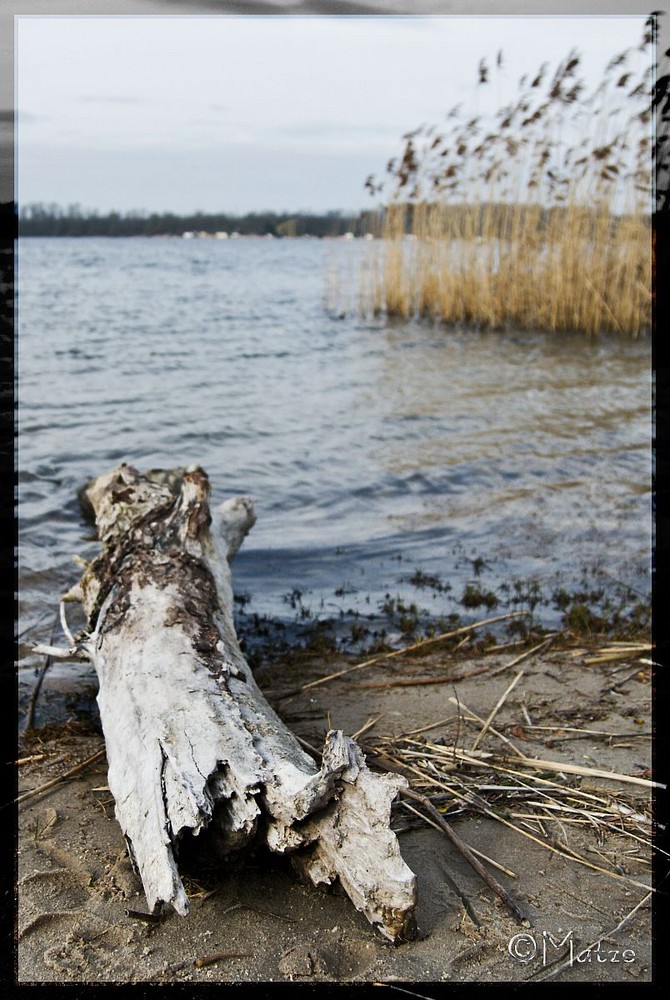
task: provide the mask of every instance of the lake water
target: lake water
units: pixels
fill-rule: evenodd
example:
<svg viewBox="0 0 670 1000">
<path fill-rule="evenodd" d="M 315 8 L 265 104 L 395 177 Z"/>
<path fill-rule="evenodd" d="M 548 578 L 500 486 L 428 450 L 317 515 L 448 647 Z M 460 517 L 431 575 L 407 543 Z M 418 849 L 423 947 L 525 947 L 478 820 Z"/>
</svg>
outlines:
<svg viewBox="0 0 670 1000">
<path fill-rule="evenodd" d="M 38 662 L 28 646 L 50 639 L 59 594 L 79 578 L 73 555 L 90 558 L 98 548 L 80 514 L 76 492 L 86 481 L 126 460 L 140 469 L 200 464 L 211 478 L 214 503 L 240 492 L 254 496 L 258 520 L 232 567 L 234 588 L 243 598 L 250 643 L 253 615 L 292 622 L 337 619 L 342 637 L 356 620 L 383 626 L 392 640 L 401 637 L 381 606 L 397 598 L 438 619 L 458 611 L 467 621 L 487 617 L 486 606 L 467 611 L 459 601 L 469 583 L 494 592 L 517 581 L 536 581 L 543 593 L 582 586 L 588 574 L 646 597 L 651 584 L 651 366 L 649 342 L 545 334 L 460 331 L 346 315 L 326 302 L 333 273 L 356 275 L 363 241 L 240 239 L 89 239 L 23 239 L 18 254 L 19 545 L 21 670 L 31 677 Z M 561 617 L 549 599 L 535 609 L 543 623 L 553 627 Z M 439 578 L 440 586 L 418 586 L 428 578 Z"/>
</svg>

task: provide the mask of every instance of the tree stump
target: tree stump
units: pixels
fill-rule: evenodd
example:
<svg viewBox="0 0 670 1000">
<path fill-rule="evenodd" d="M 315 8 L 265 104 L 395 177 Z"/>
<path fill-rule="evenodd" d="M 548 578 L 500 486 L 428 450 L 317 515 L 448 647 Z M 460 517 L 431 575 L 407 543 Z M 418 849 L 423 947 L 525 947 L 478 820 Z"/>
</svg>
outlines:
<svg viewBox="0 0 670 1000">
<path fill-rule="evenodd" d="M 174 477 L 150 477 L 125 464 L 93 481 L 87 490 L 103 552 L 87 566 L 79 583 L 63 598 L 82 602 L 88 626 L 76 639 L 76 651 L 93 662 L 99 681 L 98 701 L 109 767 L 108 778 L 117 817 L 152 911 L 166 904 L 184 916 L 189 906 L 178 868 L 180 849 L 192 851 L 202 833 L 227 865 L 243 847 L 262 844 L 274 852 L 289 852 L 296 867 L 316 885 L 338 879 L 358 910 L 394 944 L 413 937 L 416 879 L 402 858 L 390 822 L 391 802 L 407 781 L 398 775 L 371 773 L 356 742 L 338 730 L 327 733 L 319 768 L 264 698 L 240 649 L 234 626 L 230 562 L 256 519 L 250 497 L 229 499 L 210 514 L 210 485 L 205 471 L 193 467 Z"/>
</svg>

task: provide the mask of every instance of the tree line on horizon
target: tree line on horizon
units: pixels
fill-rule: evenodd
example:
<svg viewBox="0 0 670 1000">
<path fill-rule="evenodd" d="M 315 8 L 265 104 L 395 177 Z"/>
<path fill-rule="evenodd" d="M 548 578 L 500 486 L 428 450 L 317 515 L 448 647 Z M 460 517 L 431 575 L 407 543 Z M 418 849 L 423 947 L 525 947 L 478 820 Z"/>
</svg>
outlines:
<svg viewBox="0 0 670 1000">
<path fill-rule="evenodd" d="M 24 206 L 18 215 L 18 236 L 51 236 L 55 237 L 94 236 L 126 237 L 131 236 L 181 236 L 186 232 L 213 235 L 217 233 L 282 237 L 338 237 L 350 232 L 357 236 L 373 230 L 378 212 L 367 211 L 354 215 L 336 211 L 321 213 L 296 213 L 254 212 L 241 215 L 199 212 L 183 215 L 169 212 L 151 213 L 140 211 L 100 213 L 94 210 L 82 210 L 77 204 L 64 208 L 56 204 L 35 203 Z"/>
</svg>

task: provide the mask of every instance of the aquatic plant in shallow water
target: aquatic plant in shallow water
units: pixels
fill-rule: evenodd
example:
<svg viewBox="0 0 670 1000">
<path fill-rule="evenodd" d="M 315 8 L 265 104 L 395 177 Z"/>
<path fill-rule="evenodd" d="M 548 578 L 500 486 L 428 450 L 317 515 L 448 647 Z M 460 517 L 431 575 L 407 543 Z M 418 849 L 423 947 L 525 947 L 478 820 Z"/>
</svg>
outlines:
<svg viewBox="0 0 670 1000">
<path fill-rule="evenodd" d="M 360 308 L 363 314 L 428 320 L 475 327 L 581 331 L 591 335 L 609 331 L 636 337 L 651 328 L 651 276 L 652 110 L 662 102 L 658 87 L 652 92 L 654 20 L 648 19 L 641 43 L 611 58 L 597 87 L 589 92 L 579 76 L 580 55 L 574 50 L 552 72 L 546 63 L 534 76 L 520 79 L 517 99 L 488 118 L 465 113 L 458 105 L 447 114 L 445 129 L 425 125 L 405 135 L 401 155 L 388 163 L 386 182 L 370 177 L 365 184 L 372 194 L 386 197 L 375 242 L 369 244 L 359 277 Z M 482 59 L 478 85 L 487 86 L 491 72 Z M 496 59 L 496 72 L 502 72 L 503 52 Z M 656 139 L 656 153 L 662 145 L 662 137 Z"/>
</svg>

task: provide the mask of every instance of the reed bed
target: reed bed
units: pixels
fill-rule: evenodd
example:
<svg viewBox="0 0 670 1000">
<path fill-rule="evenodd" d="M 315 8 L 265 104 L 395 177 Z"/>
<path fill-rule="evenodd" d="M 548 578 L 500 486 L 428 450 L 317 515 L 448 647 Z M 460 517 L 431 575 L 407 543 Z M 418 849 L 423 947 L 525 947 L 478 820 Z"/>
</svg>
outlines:
<svg viewBox="0 0 670 1000">
<path fill-rule="evenodd" d="M 546 64 L 531 78 L 520 79 L 517 98 L 491 116 L 463 113 L 459 106 L 447 113 L 444 128 L 423 126 L 405 135 L 401 155 L 388 163 L 386 180 L 367 179 L 369 192 L 385 196 L 375 240 L 367 246 L 359 278 L 359 308 L 364 315 L 425 319 L 451 325 L 581 332 L 591 335 L 611 331 L 635 337 L 650 330 L 652 301 L 651 199 L 652 191 L 652 58 L 653 28 L 650 22 L 640 43 L 611 59 L 598 86 L 589 92 L 579 76 L 580 55 L 573 51 L 551 72 Z M 498 53 L 494 71 L 482 61 L 479 71 L 480 87 L 489 85 L 493 72 L 503 73 L 503 52 Z"/>
</svg>

